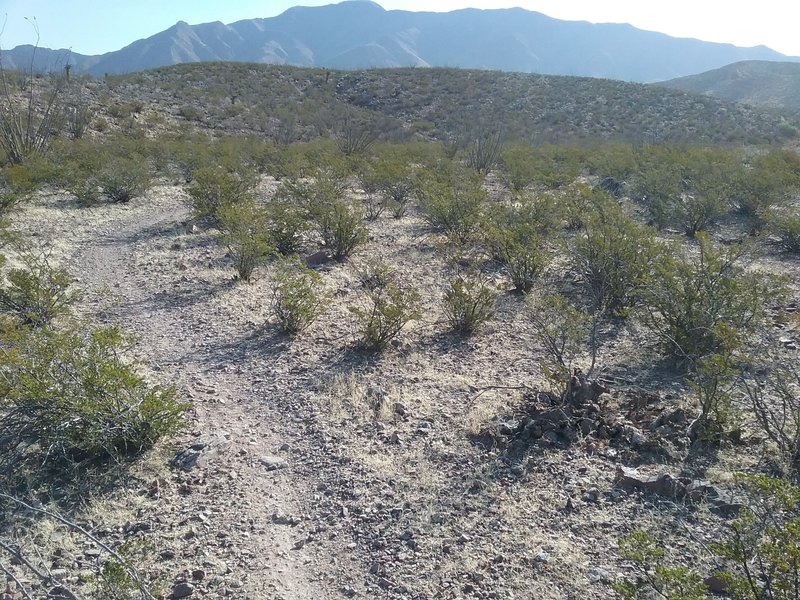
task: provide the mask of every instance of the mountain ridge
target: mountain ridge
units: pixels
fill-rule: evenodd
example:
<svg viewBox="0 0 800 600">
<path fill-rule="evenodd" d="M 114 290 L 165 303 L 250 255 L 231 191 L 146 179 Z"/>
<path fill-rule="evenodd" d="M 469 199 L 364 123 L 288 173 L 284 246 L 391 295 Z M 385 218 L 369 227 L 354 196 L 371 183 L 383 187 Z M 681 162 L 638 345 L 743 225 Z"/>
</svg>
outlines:
<svg viewBox="0 0 800 600">
<path fill-rule="evenodd" d="M 317 7 L 295 6 L 274 17 L 241 20 L 227 25 L 219 21 L 193 25 L 181 21 L 163 31 L 112 52 L 93 56 L 76 54 L 39 47 L 35 68 L 45 70 L 68 59 L 74 72 L 96 75 L 118 74 L 189 62 L 212 61 L 250 62 L 344 69 L 443 66 L 548 74 L 598 77 L 646 83 L 667 80 L 714 69 L 741 60 L 791 61 L 796 60 L 763 46 L 744 48 L 637 29 L 629 24 L 615 23 L 594 24 L 586 21 L 563 21 L 520 8 L 500 9 L 461 9 L 445 13 L 386 10 L 373 1 L 354 0 Z M 32 46 L 19 46 L 0 55 L 5 67 L 20 68 L 30 64 Z"/>
</svg>

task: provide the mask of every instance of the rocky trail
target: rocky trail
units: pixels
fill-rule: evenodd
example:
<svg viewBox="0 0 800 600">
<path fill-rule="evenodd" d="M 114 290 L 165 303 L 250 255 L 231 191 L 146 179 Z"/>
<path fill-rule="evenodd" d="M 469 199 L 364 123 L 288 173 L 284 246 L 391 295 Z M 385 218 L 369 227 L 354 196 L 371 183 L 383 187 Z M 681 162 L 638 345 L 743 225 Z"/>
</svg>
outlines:
<svg viewBox="0 0 800 600">
<path fill-rule="evenodd" d="M 146 202 L 99 213 L 81 224 L 86 230 L 70 230 L 72 265 L 93 316 L 136 335 L 136 352 L 155 382 L 174 384 L 184 398 L 192 403 L 192 424 L 181 441 L 186 450 L 178 455 L 176 468 L 163 480 L 155 480 L 148 490 L 149 501 L 139 508 L 140 521 L 132 527 L 152 532 L 170 597 L 319 598 L 340 597 L 338 579 L 348 579 L 331 550 L 315 539 L 323 532 L 308 513 L 308 501 L 315 492 L 314 461 L 298 417 L 286 411 L 287 404 L 273 401 L 278 391 L 271 371 L 282 368 L 253 331 L 260 314 L 241 320 L 225 309 L 226 298 L 237 293 L 231 283 L 198 276 L 196 266 L 210 264 L 214 239 L 187 231 L 188 209 L 165 190 Z"/>
</svg>

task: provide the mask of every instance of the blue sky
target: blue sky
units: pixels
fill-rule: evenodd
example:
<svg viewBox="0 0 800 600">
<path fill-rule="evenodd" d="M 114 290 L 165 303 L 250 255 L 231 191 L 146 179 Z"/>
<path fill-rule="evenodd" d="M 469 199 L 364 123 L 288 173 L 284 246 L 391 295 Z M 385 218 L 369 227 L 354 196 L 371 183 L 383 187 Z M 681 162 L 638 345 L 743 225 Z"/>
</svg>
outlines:
<svg viewBox="0 0 800 600">
<path fill-rule="evenodd" d="M 195 24 L 218 20 L 227 23 L 244 19 L 274 16 L 297 4 L 309 6 L 329 4 L 331 0 L 0 0 L 0 17 L 5 16 L 5 28 L 0 40 L 0 48 L 11 48 L 19 44 L 34 43 L 36 39 L 34 28 L 24 17 L 34 18 L 40 32 L 40 45 L 52 48 L 69 48 L 81 54 L 96 54 L 116 50 L 136 40 L 158 33 L 180 20 Z M 726 42 L 742 46 L 765 45 L 785 54 L 800 56 L 800 4 L 795 0 L 763 0 L 745 3 L 713 0 L 673 0 L 669 3 L 648 0 L 376 0 L 386 9 L 447 11 L 465 7 L 496 8 L 519 6 L 544 13 L 557 18 L 598 22 L 626 22 L 638 27 L 681 37 L 693 37 L 709 41 Z"/>
</svg>

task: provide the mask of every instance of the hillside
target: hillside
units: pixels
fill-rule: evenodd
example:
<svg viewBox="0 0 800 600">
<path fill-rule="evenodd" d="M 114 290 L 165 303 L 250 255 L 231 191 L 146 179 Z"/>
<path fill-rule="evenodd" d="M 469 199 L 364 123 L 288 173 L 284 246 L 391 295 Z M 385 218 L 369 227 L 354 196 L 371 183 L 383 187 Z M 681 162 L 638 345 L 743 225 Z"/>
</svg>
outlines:
<svg viewBox="0 0 800 600">
<path fill-rule="evenodd" d="M 182 65 L 90 82 L 89 87 L 101 93 L 105 88 L 121 101 L 133 99 L 165 108 L 175 116 L 218 131 L 245 132 L 303 140 L 340 127 L 345 113 L 354 111 L 389 136 L 418 136 L 444 139 L 470 135 L 477 129 L 499 130 L 505 138 L 540 143 L 615 141 L 658 143 L 762 143 L 792 138 L 795 124 L 780 115 L 659 87 L 590 78 L 533 75 L 448 69 L 406 69 L 351 71 L 329 71 L 249 64 L 214 63 L 198 65 Z"/>
<path fill-rule="evenodd" d="M 663 82 L 659 84 L 669 88 L 710 96 L 728 101 L 794 112 L 800 111 L 800 64 L 788 62 L 750 61 L 742 61 L 710 71 Z"/>
<path fill-rule="evenodd" d="M 219 62 L 166 67 L 123 76 L 8 77 L 11 95 L 0 111 L 6 124 L 31 105 L 34 135 L 18 140 L 13 127 L 0 128 L 0 568 L 7 579 L 0 600 L 340 600 L 351 598 L 390 600 L 635 600 L 663 596 L 702 600 L 769 580 L 794 597 L 800 550 L 800 171 L 796 123 L 778 113 L 658 87 L 607 80 L 446 69 L 344 71 Z M 60 91 L 58 110 L 41 110 L 54 88 Z"/>
<path fill-rule="evenodd" d="M 386 10 L 372 1 L 353 1 L 319 7 L 293 7 L 277 17 L 239 21 L 228 25 L 220 22 L 192 25 L 182 21 L 162 32 L 99 56 L 70 55 L 75 71 L 99 75 L 125 73 L 174 64 L 203 61 L 239 61 L 343 69 L 415 67 L 453 67 L 596 77 L 643 82 L 659 81 L 700 72 L 743 60 L 787 60 L 791 59 L 766 47 L 741 48 L 730 45 L 678 38 L 634 28 L 626 24 L 601 24 L 553 19 L 542 14 L 521 9 L 476 10 L 466 9 L 443 13 Z M 29 64 L 31 46 L 21 46 L 3 53 L 4 65 L 18 67 Z M 37 67 L 45 70 L 66 60 L 66 53 L 42 49 Z"/>
</svg>

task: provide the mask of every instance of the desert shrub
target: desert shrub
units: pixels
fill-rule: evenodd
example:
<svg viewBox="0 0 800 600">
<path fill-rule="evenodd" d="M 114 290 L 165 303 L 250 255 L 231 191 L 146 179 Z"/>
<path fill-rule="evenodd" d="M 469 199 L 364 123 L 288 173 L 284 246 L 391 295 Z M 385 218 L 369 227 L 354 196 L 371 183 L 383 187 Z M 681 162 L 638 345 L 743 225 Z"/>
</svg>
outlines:
<svg viewBox="0 0 800 600">
<path fill-rule="evenodd" d="M 467 149 L 466 164 L 480 174 L 484 175 L 493 169 L 498 162 L 500 158 L 502 146 L 502 133 L 490 127 L 485 126 L 483 127 L 478 127 L 469 140 L 467 144 Z"/>
<path fill-rule="evenodd" d="M 205 136 L 185 134 L 165 142 L 167 154 L 178 170 L 186 183 L 193 183 L 195 172 L 203 168 L 219 167 L 214 158 L 212 150 L 212 145 Z"/>
<path fill-rule="evenodd" d="M 415 188 L 425 220 L 431 230 L 456 238 L 461 245 L 465 244 L 479 232 L 483 221 L 483 210 L 487 196 L 480 177 L 463 171 L 453 165 L 443 165 L 437 169 L 427 169 L 418 178 Z"/>
<path fill-rule="evenodd" d="M 800 212 L 795 211 L 789 212 L 782 212 L 772 211 L 767 218 L 769 229 L 778 239 L 779 244 L 784 251 L 794 254 L 800 254 Z"/>
<path fill-rule="evenodd" d="M 500 157 L 500 164 L 502 171 L 502 177 L 507 187 L 513 191 L 520 192 L 533 183 L 536 179 L 536 166 L 533 149 L 530 145 L 520 143 L 506 144 L 502 149 Z"/>
<path fill-rule="evenodd" d="M 377 157 L 373 165 L 371 176 L 376 187 L 383 196 L 385 205 L 391 210 L 393 217 L 399 219 L 405 215 L 413 186 L 411 161 L 415 158 L 411 154 L 416 149 L 409 147 L 403 147 L 383 146 L 377 150 Z"/>
<path fill-rule="evenodd" d="M 457 275 L 448 282 L 443 297 L 443 305 L 444 313 L 450 327 L 459 333 L 466 335 L 470 335 L 494 317 L 497 293 L 485 280 L 475 273 Z"/>
<path fill-rule="evenodd" d="M 378 259 L 370 258 L 365 261 L 357 270 L 357 277 L 362 287 L 366 290 L 371 292 L 385 288 L 396 280 L 396 273 L 388 263 Z"/>
<path fill-rule="evenodd" d="M 800 185 L 800 158 L 796 152 L 788 150 L 774 150 L 764 154 L 758 155 L 747 165 L 742 167 L 731 191 L 731 201 L 739 213 L 760 221 L 775 207 L 780 207 Z"/>
<path fill-rule="evenodd" d="M 338 199 L 330 202 L 321 200 L 318 196 L 313 202 L 310 212 L 312 220 L 316 226 L 325 246 L 330 250 L 333 257 L 338 260 L 348 257 L 359 246 L 367 241 L 367 230 L 363 222 L 363 213 L 348 200 Z"/>
<path fill-rule="evenodd" d="M 357 319 L 364 347 L 372 351 L 382 351 L 399 334 L 405 324 L 420 317 L 420 297 L 418 292 L 413 288 L 397 284 L 391 284 L 385 287 L 368 292 L 365 306 L 352 306 L 348 308 Z"/>
<path fill-rule="evenodd" d="M 728 561 L 729 566 L 719 575 L 726 583 L 728 592 L 735 600 L 792 600 L 797 598 L 800 584 L 800 488 L 784 480 L 758 475 L 738 474 L 736 479 L 747 498 L 738 518 L 731 523 L 725 540 L 711 545 L 711 551 Z"/>
<path fill-rule="evenodd" d="M 98 175 L 98 182 L 102 190 L 102 194 L 112 202 L 128 202 L 134 198 L 142 195 L 150 188 L 152 175 L 150 166 L 145 158 L 138 155 L 132 155 L 128 157 L 114 157 L 104 165 Z"/>
<path fill-rule="evenodd" d="M 368 161 L 360 165 L 357 175 L 360 185 L 364 193 L 363 205 L 366 218 L 370 221 L 373 221 L 380 217 L 386 207 L 386 203 L 381 193 L 380 182 L 376 173 L 376 167 L 374 163 Z"/>
<path fill-rule="evenodd" d="M 667 565 L 664 545 L 647 532 L 638 530 L 620 538 L 618 542 L 620 555 L 634 567 L 635 578 L 626 577 L 613 583 L 613 588 L 624 600 L 637 600 L 656 596 L 665 600 L 706 600 L 709 591 L 701 575 L 693 569 L 680 565 Z"/>
<path fill-rule="evenodd" d="M 5 275 L 6 283 L 0 283 L 0 310 L 12 316 L 22 324 L 37 327 L 47 325 L 56 318 L 67 313 L 70 307 L 78 298 L 80 294 L 76 289 L 70 289 L 75 280 L 66 269 L 52 266 L 48 252 L 31 248 L 23 248 L 18 251 L 21 267 L 9 269 Z"/>
<path fill-rule="evenodd" d="M 322 278 L 296 257 L 289 259 L 284 259 L 279 263 L 273 281 L 273 288 L 272 311 L 283 331 L 292 335 L 299 333 L 309 327 L 321 313 L 326 303 L 326 296 L 319 291 L 322 285 Z"/>
<path fill-rule="evenodd" d="M 249 198 L 235 203 L 224 204 L 217 209 L 216 214 L 221 232 L 221 240 L 228 248 L 233 257 L 237 280 L 250 281 L 255 268 L 265 260 L 273 250 L 270 240 L 270 233 L 268 229 L 265 211 Z"/>
<path fill-rule="evenodd" d="M 700 415 L 690 426 L 687 436 L 693 441 L 697 439 L 714 442 L 719 441 L 736 417 L 732 401 L 733 384 L 738 371 L 734 353 L 739 347 L 738 332 L 721 323 L 715 330 L 718 341 L 718 348 L 714 353 L 700 357 L 694 363 L 694 370 L 688 382 L 700 406 Z"/>
<path fill-rule="evenodd" d="M 240 203 L 247 202 L 252 199 L 255 182 L 251 172 L 231 172 L 218 167 L 202 167 L 193 172 L 193 183 L 188 189 L 194 216 L 198 218 L 207 218 L 216 222 L 218 218 L 218 213 L 222 207 L 234 205 Z"/>
<path fill-rule="evenodd" d="M 559 194 L 558 200 L 559 212 L 568 230 L 579 230 L 583 228 L 589 216 L 611 204 L 611 199 L 608 193 L 601 188 L 589 186 L 579 183 L 568 186 L 561 191 L 555 193 Z"/>
<path fill-rule="evenodd" d="M 269 202 L 265 207 L 267 218 L 267 226 L 270 242 L 280 254 L 286 256 L 299 252 L 302 247 L 304 236 L 311 226 L 308 213 L 306 207 L 278 193 L 273 201 Z"/>
<path fill-rule="evenodd" d="M 0 347 L 0 444 L 3 468 L 16 470 L 27 461 L 34 467 L 97 460 L 113 460 L 147 449 L 162 437 L 180 429 L 186 405 L 177 401 L 175 388 L 149 385 L 123 357 L 131 347 L 119 329 L 71 327 L 58 331 L 45 327 L 35 330 L 23 330 L 7 335 Z"/>
<path fill-rule="evenodd" d="M 757 425 L 777 449 L 788 472 L 795 481 L 800 480 L 800 368 L 783 357 L 767 353 L 757 358 L 752 377 L 742 376 L 741 382 Z"/>
<path fill-rule="evenodd" d="M 740 244 L 716 249 L 706 235 L 698 234 L 697 252 L 691 255 L 678 243 L 659 255 L 654 262 L 653 277 L 643 295 L 649 310 L 649 324 L 660 340 L 666 354 L 680 364 L 690 367 L 700 358 L 719 352 L 731 330 L 742 335 L 753 331 L 763 320 L 766 301 L 778 295 L 777 286 L 763 274 L 746 271 L 743 264 L 746 248 Z"/>
<path fill-rule="evenodd" d="M 587 290 L 593 310 L 606 314 L 621 315 L 636 304 L 649 279 L 651 265 L 655 254 L 654 236 L 649 230 L 623 214 L 614 206 L 608 206 L 587 216 L 584 229 L 575 239 L 570 254 L 570 260 L 573 269 L 580 277 Z"/>
<path fill-rule="evenodd" d="M 185 105 L 180 107 L 178 111 L 178 115 L 188 121 L 195 121 L 197 122 L 202 121 L 203 117 L 202 113 L 197 107 L 190 105 Z"/>
<path fill-rule="evenodd" d="M 504 210 L 500 209 L 495 212 L 487 228 L 487 243 L 493 256 L 505 266 L 515 290 L 524 293 L 529 292 L 548 264 L 549 257 L 544 245 L 544 240 L 540 233 L 541 227 L 537 221 L 528 217 L 527 212 L 519 207 Z"/>
<path fill-rule="evenodd" d="M 534 326 L 534 337 L 544 350 L 545 360 L 541 367 L 546 378 L 561 391 L 572 372 L 576 361 L 585 351 L 588 334 L 589 315 L 575 307 L 561 294 L 546 294 L 538 297 L 529 296 L 527 300 L 529 318 Z"/>
</svg>

